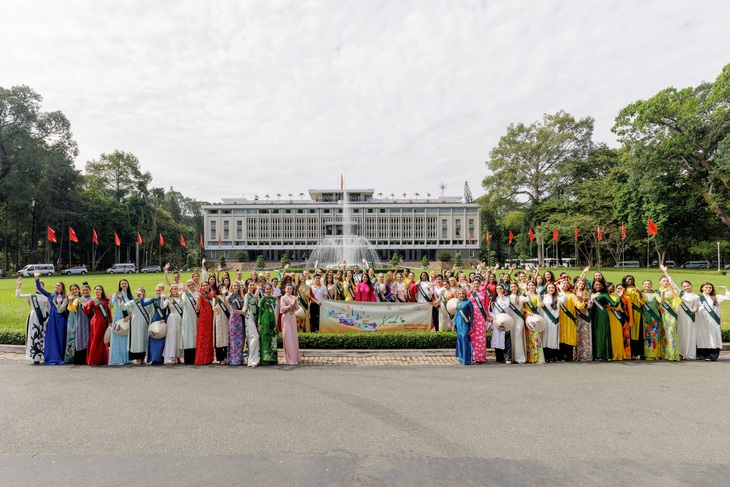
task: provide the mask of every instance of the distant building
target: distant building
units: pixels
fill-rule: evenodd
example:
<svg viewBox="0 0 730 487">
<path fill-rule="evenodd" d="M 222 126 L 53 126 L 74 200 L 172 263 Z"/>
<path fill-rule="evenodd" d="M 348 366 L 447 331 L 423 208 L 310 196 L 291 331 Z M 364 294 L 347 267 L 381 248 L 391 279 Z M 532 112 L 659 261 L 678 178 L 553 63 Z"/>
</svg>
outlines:
<svg viewBox="0 0 730 487">
<path fill-rule="evenodd" d="M 332 189 L 310 189 L 310 199 L 252 200 L 241 198 L 223 198 L 222 203 L 203 206 L 205 221 L 205 247 L 207 258 L 218 259 L 222 255 L 227 259 L 234 259 L 238 251 L 247 252 L 246 261 L 254 261 L 260 253 L 268 261 L 279 260 L 283 253 L 287 253 L 292 261 L 304 261 L 320 240 L 329 235 L 343 234 L 343 191 Z M 403 261 L 420 261 L 424 255 L 431 261 L 435 261 L 437 252 L 445 249 L 453 255 L 458 252 L 466 259 L 477 257 L 480 244 L 480 215 L 477 203 L 464 203 L 461 197 L 411 198 L 395 198 L 375 197 L 372 189 L 347 190 L 350 219 L 354 233 L 369 239 L 382 261 L 389 261 L 393 252 L 397 252 Z"/>
</svg>

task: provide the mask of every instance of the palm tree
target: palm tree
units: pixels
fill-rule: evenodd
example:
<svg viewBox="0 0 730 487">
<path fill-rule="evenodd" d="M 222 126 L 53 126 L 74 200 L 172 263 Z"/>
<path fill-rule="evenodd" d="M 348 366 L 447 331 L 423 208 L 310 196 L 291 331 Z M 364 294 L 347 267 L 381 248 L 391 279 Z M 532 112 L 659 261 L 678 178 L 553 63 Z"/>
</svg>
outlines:
<svg viewBox="0 0 730 487">
<path fill-rule="evenodd" d="M 417 191 L 415 194 L 414 192 L 414 196 L 417 198 L 415 199 L 418 199 L 420 195 Z"/>
<path fill-rule="evenodd" d="M 280 200 L 281 198 L 281 193 L 277 193 L 277 199 Z"/>
<path fill-rule="evenodd" d="M 379 194 L 378 192 L 379 199 L 381 199 L 382 201 L 383 194 L 381 191 Z"/>
<path fill-rule="evenodd" d="M 265 194 L 265 195 L 264 197 L 266 198 L 267 202 L 270 198 L 269 194 Z"/>
<path fill-rule="evenodd" d="M 292 201 L 293 194 L 291 193 L 288 194 L 290 202 Z"/>
<path fill-rule="evenodd" d="M 254 200 L 257 201 L 259 200 L 259 196 L 255 194 L 254 196 Z"/>
<path fill-rule="evenodd" d="M 405 200 L 407 196 L 407 193 L 404 192 L 402 195 Z"/>
<path fill-rule="evenodd" d="M 301 201 L 304 195 L 304 193 L 302 192 L 299 193 L 300 201 Z"/>
</svg>

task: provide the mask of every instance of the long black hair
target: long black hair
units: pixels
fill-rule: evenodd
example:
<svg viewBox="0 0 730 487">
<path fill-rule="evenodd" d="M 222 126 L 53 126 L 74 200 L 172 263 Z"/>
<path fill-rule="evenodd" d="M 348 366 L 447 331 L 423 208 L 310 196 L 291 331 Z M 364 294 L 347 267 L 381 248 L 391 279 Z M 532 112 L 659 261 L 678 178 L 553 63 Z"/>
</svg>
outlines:
<svg viewBox="0 0 730 487">
<path fill-rule="evenodd" d="M 124 297 L 125 293 L 121 287 L 121 282 L 123 281 L 127 282 L 128 286 L 127 288 L 126 295 L 127 301 L 131 301 L 134 299 L 131 293 L 131 286 L 128 281 L 127 279 L 120 279 L 118 286 L 118 291 L 122 293 Z M 103 291 L 103 286 L 102 289 Z"/>
</svg>

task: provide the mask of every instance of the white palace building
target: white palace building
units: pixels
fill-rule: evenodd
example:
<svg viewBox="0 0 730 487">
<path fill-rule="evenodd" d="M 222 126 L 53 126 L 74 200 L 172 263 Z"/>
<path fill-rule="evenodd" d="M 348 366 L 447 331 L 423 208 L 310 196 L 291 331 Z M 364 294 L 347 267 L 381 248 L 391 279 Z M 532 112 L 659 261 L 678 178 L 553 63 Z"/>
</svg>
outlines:
<svg viewBox="0 0 730 487">
<path fill-rule="evenodd" d="M 238 251 L 245 251 L 247 261 L 252 261 L 262 254 L 267 261 L 277 261 L 286 252 L 292 261 L 305 261 L 321 239 L 343 233 L 343 191 L 336 189 L 310 189 L 310 199 L 294 198 L 261 201 L 242 198 L 223 198 L 222 203 L 203 206 L 205 221 L 205 249 L 208 260 L 218 259 L 222 255 L 228 260 L 234 260 Z M 460 252 L 463 259 L 477 258 L 480 245 L 480 216 L 478 204 L 465 202 L 461 197 L 397 198 L 374 194 L 372 189 L 345 189 L 354 233 L 368 239 L 382 260 L 387 262 L 396 251 L 404 261 L 420 261 L 424 255 L 431 261 L 435 261 L 437 252 L 447 250 L 453 255 Z"/>
</svg>

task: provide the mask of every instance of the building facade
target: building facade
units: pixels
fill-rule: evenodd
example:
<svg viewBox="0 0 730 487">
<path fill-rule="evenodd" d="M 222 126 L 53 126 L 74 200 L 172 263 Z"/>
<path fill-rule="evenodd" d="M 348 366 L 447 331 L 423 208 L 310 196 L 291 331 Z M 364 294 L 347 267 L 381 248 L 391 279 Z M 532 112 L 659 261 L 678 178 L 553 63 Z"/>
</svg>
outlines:
<svg viewBox="0 0 730 487">
<path fill-rule="evenodd" d="M 452 256 L 460 252 L 463 259 L 477 258 L 479 252 L 481 227 L 479 208 L 476 203 L 464 203 L 461 197 L 413 198 L 383 198 L 381 193 L 375 198 L 373 189 L 333 190 L 311 190 L 309 192 L 310 199 L 297 198 L 260 201 L 241 198 L 223 198 L 222 203 L 203 206 L 205 221 L 205 247 L 207 258 L 218 259 L 222 255 L 228 260 L 235 260 L 236 253 L 243 251 L 247 261 L 256 260 L 259 254 L 269 261 L 279 260 L 285 252 L 292 261 L 304 261 L 324 237 L 351 232 L 369 240 L 381 259 L 387 262 L 396 251 L 403 261 L 420 261 L 424 255 L 431 261 L 436 260 L 436 254 L 443 249 L 449 251 Z"/>
</svg>

